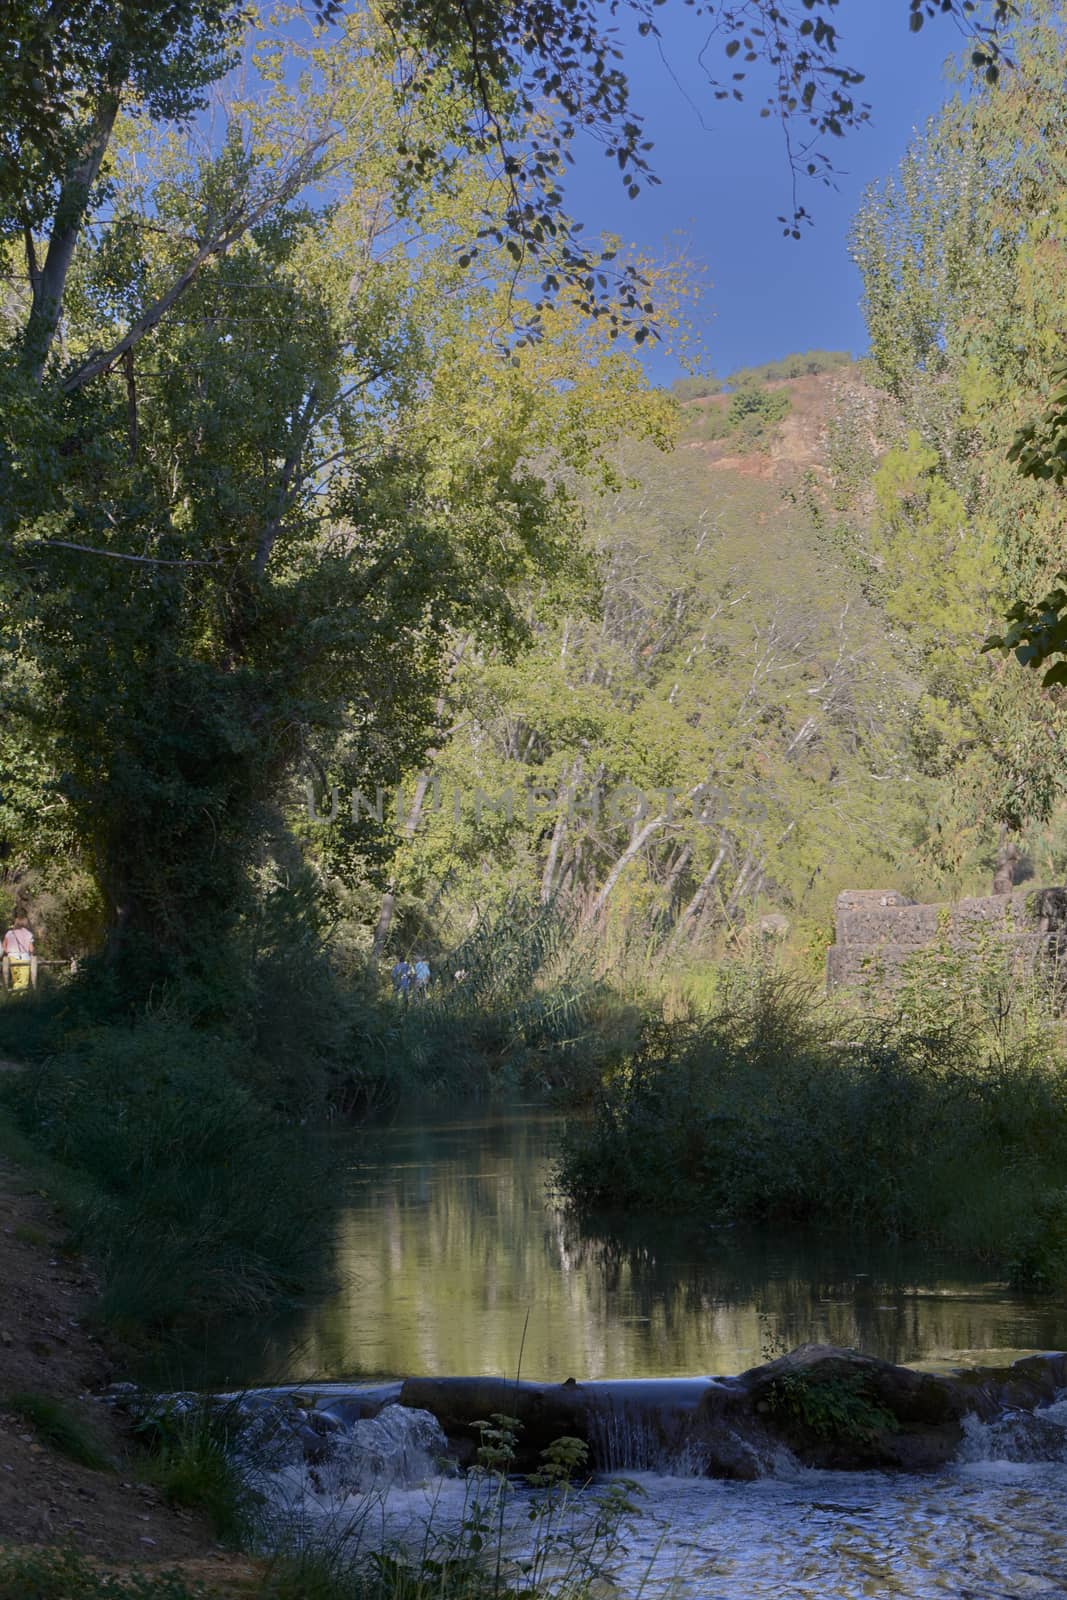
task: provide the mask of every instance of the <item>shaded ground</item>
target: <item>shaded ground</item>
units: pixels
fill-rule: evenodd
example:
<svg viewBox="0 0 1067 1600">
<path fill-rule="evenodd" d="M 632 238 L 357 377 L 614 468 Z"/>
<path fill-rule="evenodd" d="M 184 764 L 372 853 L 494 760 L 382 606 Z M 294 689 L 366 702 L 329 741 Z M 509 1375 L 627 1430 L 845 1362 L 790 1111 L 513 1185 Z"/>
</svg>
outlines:
<svg viewBox="0 0 1067 1600">
<path fill-rule="evenodd" d="M 31 1188 L 32 1180 L 0 1159 L 0 1545 L 73 1544 L 84 1554 L 107 1559 L 165 1561 L 207 1554 L 210 1566 L 219 1547 L 200 1516 L 166 1504 L 155 1489 L 137 1479 L 136 1455 L 126 1422 L 100 1398 L 109 1383 L 123 1376 L 112 1357 L 80 1319 L 96 1287 L 83 1262 L 63 1252 L 63 1233 L 45 1197 Z M 116 1464 L 115 1471 L 94 1470 L 75 1463 L 35 1437 L 34 1430 L 4 1404 L 7 1396 L 24 1392 L 58 1400 L 88 1423 Z"/>
</svg>

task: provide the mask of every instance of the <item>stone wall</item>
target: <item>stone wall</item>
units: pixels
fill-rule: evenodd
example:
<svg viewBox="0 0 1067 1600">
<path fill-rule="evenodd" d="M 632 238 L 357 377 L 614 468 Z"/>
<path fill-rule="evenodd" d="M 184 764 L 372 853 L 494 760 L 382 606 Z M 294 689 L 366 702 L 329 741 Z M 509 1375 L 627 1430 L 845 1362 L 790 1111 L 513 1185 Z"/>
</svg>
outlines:
<svg viewBox="0 0 1067 1600">
<path fill-rule="evenodd" d="M 945 939 L 954 948 L 965 948 L 982 930 L 991 930 L 1026 969 L 1067 947 L 1067 888 L 1018 889 L 1006 894 L 967 898 L 954 903 L 920 904 L 892 890 L 843 891 L 836 900 L 835 942 L 827 953 L 827 982 L 830 987 L 853 985 L 876 978 L 891 984 L 899 975 L 904 962 Z"/>
</svg>

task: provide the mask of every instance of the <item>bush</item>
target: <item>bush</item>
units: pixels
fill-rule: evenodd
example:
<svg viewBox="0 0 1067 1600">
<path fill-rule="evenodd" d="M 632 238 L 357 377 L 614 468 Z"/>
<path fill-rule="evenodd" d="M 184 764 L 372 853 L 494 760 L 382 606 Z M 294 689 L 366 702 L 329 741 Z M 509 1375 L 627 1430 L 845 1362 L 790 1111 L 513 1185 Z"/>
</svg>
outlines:
<svg viewBox="0 0 1067 1600">
<path fill-rule="evenodd" d="M 93 1029 L 4 1089 L 19 1124 L 36 1149 L 87 1183 L 77 1196 L 69 1218 L 76 1242 L 99 1258 L 107 1282 L 100 1308 L 105 1319 L 135 1333 L 139 1327 L 165 1328 L 237 1313 L 261 1312 L 302 1287 L 312 1269 L 323 1216 L 323 1160 L 305 1135 L 271 1115 L 238 1080 L 239 1059 L 233 1046 L 185 1025 L 150 1019 L 130 1026 Z"/>
<path fill-rule="evenodd" d="M 1012 1242 L 1012 1255 L 1009 1265 L 1009 1277 L 1012 1287 L 1020 1290 L 1041 1292 L 1054 1290 L 1067 1283 L 1067 1187 L 1042 1193 L 1019 1227 Z"/>
<path fill-rule="evenodd" d="M 770 1410 L 788 1425 L 823 1438 L 869 1440 L 882 1430 L 895 1431 L 899 1425 L 896 1417 L 869 1393 L 861 1375 L 821 1376 L 805 1373 L 785 1374 L 772 1383 L 767 1400 Z"/>
<path fill-rule="evenodd" d="M 851 364 L 851 357 L 848 351 L 811 350 L 806 352 L 791 354 L 783 358 L 757 366 L 740 369 L 730 375 L 729 381 L 731 385 L 793 379 L 834 370 Z"/>
<path fill-rule="evenodd" d="M 791 403 L 788 394 L 782 390 L 770 390 L 751 383 L 747 383 L 738 387 L 732 392 L 727 409 L 727 420 L 731 429 L 745 437 L 754 440 L 762 436 L 767 429 L 783 419 L 789 412 Z"/>
<path fill-rule="evenodd" d="M 675 380 L 671 386 L 671 393 L 682 403 L 708 397 L 720 393 L 723 386 L 721 380 L 711 375 L 691 376 Z"/>
<path fill-rule="evenodd" d="M 190 1410 L 156 1410 L 138 1424 L 135 1430 L 151 1452 L 148 1475 L 171 1504 L 203 1511 L 208 1515 L 218 1539 L 238 1547 L 248 1540 L 256 1523 L 258 1500 L 238 1471 L 231 1452 L 234 1414 L 230 1409 L 198 1405 Z"/>
<path fill-rule="evenodd" d="M 981 985 L 952 994 L 938 987 L 925 1016 L 909 1009 L 906 989 L 886 1015 L 852 1019 L 796 979 L 764 966 L 752 972 L 726 972 L 711 1013 L 698 1022 L 646 1027 L 638 1051 L 604 1089 L 591 1127 L 571 1131 L 562 1156 L 560 1180 L 578 1206 L 697 1211 L 722 1219 L 814 1221 L 875 1229 L 890 1236 L 931 1238 L 1005 1263 L 1014 1251 L 1019 1279 L 1064 1278 L 1064 1229 L 1062 1196 L 1048 1196 L 1067 1185 L 1067 1074 L 1050 1026 L 1031 1013 L 1007 1036 L 995 1015 L 981 1014 Z"/>
</svg>

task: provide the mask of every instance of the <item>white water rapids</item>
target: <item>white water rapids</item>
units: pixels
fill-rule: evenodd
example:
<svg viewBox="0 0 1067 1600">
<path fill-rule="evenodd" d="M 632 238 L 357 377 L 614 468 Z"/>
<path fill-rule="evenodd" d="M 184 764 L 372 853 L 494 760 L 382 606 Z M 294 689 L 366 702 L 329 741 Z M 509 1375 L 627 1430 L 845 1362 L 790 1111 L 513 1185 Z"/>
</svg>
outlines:
<svg viewBox="0 0 1067 1600">
<path fill-rule="evenodd" d="M 970 1418 L 956 1463 L 937 1475 L 829 1472 L 802 1468 L 783 1453 L 755 1483 L 724 1482 L 697 1476 L 694 1464 L 665 1461 L 650 1471 L 647 1440 L 635 1435 L 627 1477 L 635 1487 L 614 1548 L 595 1547 L 602 1562 L 599 1593 L 642 1600 L 910 1600 L 1067 1600 L 1067 1397 L 1032 1414 L 1010 1412 L 989 1425 Z M 393 1544 L 418 1561 L 425 1553 L 440 1559 L 471 1515 L 477 1480 L 441 1471 L 445 1437 L 430 1414 L 388 1403 L 375 1417 L 341 1423 L 335 1415 L 314 1461 L 305 1459 L 307 1434 L 274 1452 L 269 1466 L 249 1466 L 278 1527 L 309 1541 L 341 1542 L 354 1556 Z M 544 1572 L 559 1579 L 577 1549 L 592 1549 L 599 1501 L 616 1478 L 608 1474 L 571 1496 L 549 1526 L 530 1519 L 536 1492 L 515 1483 L 494 1506 L 509 1563 L 528 1561 L 548 1534 L 553 1542 Z M 616 1440 L 618 1460 L 628 1455 L 622 1436 Z M 321 1396 L 325 1411 L 345 1411 Z M 271 1416 L 266 1395 L 257 1402 Z"/>
</svg>

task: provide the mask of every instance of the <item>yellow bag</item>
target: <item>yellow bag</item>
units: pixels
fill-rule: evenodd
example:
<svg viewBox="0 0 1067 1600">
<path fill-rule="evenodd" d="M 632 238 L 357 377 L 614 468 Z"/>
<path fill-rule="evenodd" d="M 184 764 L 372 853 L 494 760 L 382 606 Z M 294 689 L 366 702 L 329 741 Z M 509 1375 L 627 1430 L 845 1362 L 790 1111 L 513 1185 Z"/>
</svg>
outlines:
<svg viewBox="0 0 1067 1600">
<path fill-rule="evenodd" d="M 31 964 L 29 960 L 19 961 L 12 959 L 10 965 L 12 992 L 29 989 L 31 976 Z"/>
</svg>

